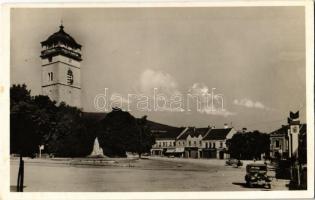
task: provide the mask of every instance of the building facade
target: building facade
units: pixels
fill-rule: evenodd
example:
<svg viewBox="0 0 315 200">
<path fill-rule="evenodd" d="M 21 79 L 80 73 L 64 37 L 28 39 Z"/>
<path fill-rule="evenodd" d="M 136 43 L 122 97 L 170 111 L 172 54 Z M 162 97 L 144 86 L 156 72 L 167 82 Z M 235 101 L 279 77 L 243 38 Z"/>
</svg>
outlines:
<svg viewBox="0 0 315 200">
<path fill-rule="evenodd" d="M 202 157 L 205 158 L 214 158 L 225 159 L 229 158 L 229 154 L 227 152 L 228 148 L 227 150 L 226 142 L 227 140 L 232 138 L 235 133 L 236 135 L 237 131 L 233 128 L 226 128 L 228 127 L 221 129 L 211 129 L 211 131 L 203 138 L 202 143 Z"/>
<path fill-rule="evenodd" d="M 176 148 L 176 137 L 182 133 L 185 129 L 186 128 L 171 128 L 167 130 L 151 130 L 155 137 L 155 144 L 152 146 L 151 151 L 151 155 L 160 156 L 170 156 L 172 155 L 180 157 L 180 153 Z"/>
<path fill-rule="evenodd" d="M 291 130 L 290 125 L 283 125 L 282 127 L 270 133 L 270 157 L 273 158 L 285 159 L 289 158 L 291 153 L 290 146 L 291 145 L 292 147 L 292 144 L 290 144 L 290 134 Z M 300 137 L 306 136 L 306 132 L 307 128 L 306 129 L 306 124 L 299 124 L 297 130 Z M 298 141 L 300 140 L 302 139 L 298 139 Z"/>
<path fill-rule="evenodd" d="M 189 127 L 184 134 L 182 134 L 180 138 L 181 138 L 185 139 L 184 156 L 186 158 L 200 158 L 202 157 L 201 152 L 202 154 L 202 140 L 205 136 L 211 129 L 210 127 L 206 128 L 201 128 Z"/>
<path fill-rule="evenodd" d="M 176 132 L 164 134 L 159 134 L 159 136 L 156 136 L 156 144 L 152 145 L 151 153 L 152 155 L 167 156 L 181 157 L 188 158 L 211 158 L 224 159 L 229 158 L 229 154 L 227 153 L 226 140 L 231 139 L 237 131 L 232 128 L 228 128 L 218 129 L 209 127 L 203 128 L 187 127 Z M 175 144 L 175 146 L 172 145 Z"/>
<path fill-rule="evenodd" d="M 288 158 L 289 156 L 289 145 L 288 130 L 288 126 L 282 126 L 282 127 L 270 133 L 270 157 L 273 158 Z"/>
</svg>

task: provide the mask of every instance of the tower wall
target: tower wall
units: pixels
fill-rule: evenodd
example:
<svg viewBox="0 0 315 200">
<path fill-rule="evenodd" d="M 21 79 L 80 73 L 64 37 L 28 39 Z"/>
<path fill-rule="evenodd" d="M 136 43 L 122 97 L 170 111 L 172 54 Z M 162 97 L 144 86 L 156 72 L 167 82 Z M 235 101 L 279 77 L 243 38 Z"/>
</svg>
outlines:
<svg viewBox="0 0 315 200">
<path fill-rule="evenodd" d="M 63 85 L 60 85 L 59 83 L 58 87 L 59 101 L 57 102 L 65 102 L 69 105 L 74 106 L 80 108 L 81 106 L 81 89 L 76 88 Z"/>
<path fill-rule="evenodd" d="M 59 55 L 57 56 L 52 57 L 50 61 L 49 60 L 48 58 L 42 59 L 42 66 L 45 65 L 60 61 L 61 62 L 68 63 L 73 66 L 81 68 L 80 67 L 80 62 L 70 58 L 64 57 L 66 56 Z"/>
<path fill-rule="evenodd" d="M 54 57 L 52 57 L 51 60 L 47 59 L 42 59 L 42 91 L 43 95 L 47 95 L 48 96 L 59 104 L 62 101 L 71 106 L 81 107 L 81 83 L 80 64 L 79 62 L 70 58 L 60 55 Z M 68 70 L 71 70 L 73 74 L 73 83 L 71 84 L 68 83 L 67 76 Z M 49 73 L 53 73 L 53 79 L 51 80 Z"/>
<path fill-rule="evenodd" d="M 59 100 L 59 92 L 58 85 L 54 84 L 56 85 L 42 86 L 42 93 L 43 95 L 47 95 L 50 99 L 57 102 L 58 104 Z"/>
</svg>

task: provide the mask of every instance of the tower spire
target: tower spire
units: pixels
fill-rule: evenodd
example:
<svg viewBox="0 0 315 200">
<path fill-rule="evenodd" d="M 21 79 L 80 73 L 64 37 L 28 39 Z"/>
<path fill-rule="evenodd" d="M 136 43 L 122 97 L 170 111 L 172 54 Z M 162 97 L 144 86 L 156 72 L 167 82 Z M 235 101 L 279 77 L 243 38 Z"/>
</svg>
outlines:
<svg viewBox="0 0 315 200">
<path fill-rule="evenodd" d="M 63 20 L 61 18 L 60 26 L 59 26 L 62 31 L 64 27 L 63 24 Z"/>
</svg>

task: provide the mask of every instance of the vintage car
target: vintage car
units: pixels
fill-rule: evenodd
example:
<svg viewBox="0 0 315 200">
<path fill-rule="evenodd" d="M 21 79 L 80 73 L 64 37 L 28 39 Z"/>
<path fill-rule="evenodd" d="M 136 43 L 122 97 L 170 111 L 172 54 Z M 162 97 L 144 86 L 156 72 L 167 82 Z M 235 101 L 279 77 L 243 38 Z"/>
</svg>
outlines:
<svg viewBox="0 0 315 200">
<path fill-rule="evenodd" d="M 243 165 L 242 161 L 241 161 L 237 159 L 229 159 L 226 161 L 226 165 L 229 165 L 237 167 L 242 166 L 243 166 Z"/>
<path fill-rule="evenodd" d="M 251 163 L 253 164 L 248 164 L 246 167 L 246 173 L 245 177 L 246 185 L 250 187 L 259 186 L 263 186 L 270 189 L 271 187 L 271 181 L 272 181 L 271 177 L 267 175 L 268 169 L 266 164 L 261 164 Z"/>
</svg>

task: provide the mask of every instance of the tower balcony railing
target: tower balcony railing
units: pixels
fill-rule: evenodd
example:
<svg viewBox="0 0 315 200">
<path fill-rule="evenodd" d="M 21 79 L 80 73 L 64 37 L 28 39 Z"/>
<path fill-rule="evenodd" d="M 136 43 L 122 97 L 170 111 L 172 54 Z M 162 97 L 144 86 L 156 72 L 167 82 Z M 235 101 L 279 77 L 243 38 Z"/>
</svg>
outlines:
<svg viewBox="0 0 315 200">
<path fill-rule="evenodd" d="M 41 56 L 42 58 L 46 58 L 52 56 L 58 55 L 59 54 L 63 55 L 68 56 L 76 60 L 80 61 L 82 60 L 81 55 L 80 53 L 72 51 L 72 50 L 67 49 L 63 47 L 57 46 L 59 47 L 49 48 L 51 49 L 46 49 L 42 51 L 41 52 Z"/>
</svg>

